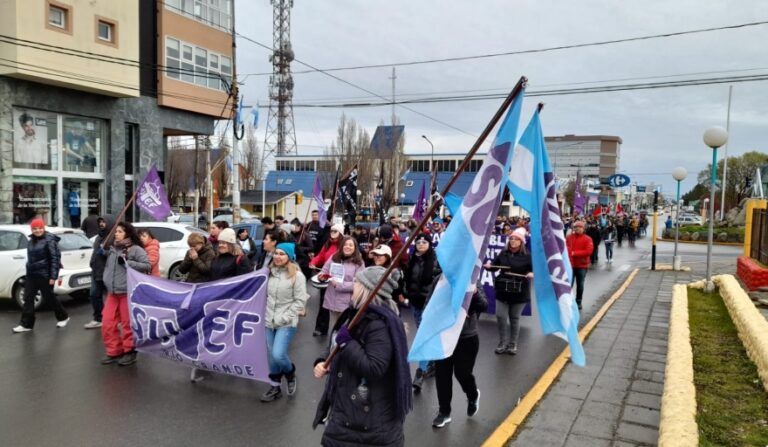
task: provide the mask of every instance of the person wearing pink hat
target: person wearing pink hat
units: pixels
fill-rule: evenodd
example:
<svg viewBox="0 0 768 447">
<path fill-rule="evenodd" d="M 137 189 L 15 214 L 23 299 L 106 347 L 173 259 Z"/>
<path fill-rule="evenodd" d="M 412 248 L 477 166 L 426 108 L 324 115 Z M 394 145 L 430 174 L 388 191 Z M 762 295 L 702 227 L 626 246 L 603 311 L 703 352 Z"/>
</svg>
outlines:
<svg viewBox="0 0 768 447">
<path fill-rule="evenodd" d="M 588 269 L 590 265 L 590 260 L 594 247 L 592 239 L 585 234 L 585 224 L 583 220 L 578 220 L 573 223 L 573 232 L 566 237 L 566 243 L 571 264 L 573 271 L 573 278 L 572 283 L 576 282 L 576 301 L 580 311 L 582 308 L 582 300 L 586 275 Z"/>
<path fill-rule="evenodd" d="M 61 264 L 61 254 L 58 245 L 59 237 L 51 233 L 45 231 L 45 222 L 38 218 L 31 221 L 32 232 L 27 247 L 27 258 L 23 309 L 19 325 L 13 328 L 13 333 L 20 333 L 32 331 L 35 323 L 35 298 L 39 290 L 43 300 L 53 307 L 57 321 L 57 328 L 65 328 L 69 321 L 69 316 L 53 292 L 54 284 L 59 275 L 59 271 Z"/>
<path fill-rule="evenodd" d="M 338 251 L 342 249 L 342 244 L 344 233 L 344 226 L 338 223 L 331 226 L 329 236 L 317 255 L 310 261 L 310 268 L 321 269 L 330 258 Z M 330 321 L 330 313 L 328 309 L 324 307 L 324 302 L 326 289 L 319 289 L 320 300 L 318 314 L 317 314 L 313 336 L 322 336 L 327 335 Z"/>
<path fill-rule="evenodd" d="M 493 282 L 496 296 L 496 313 L 499 335 L 499 342 L 494 352 L 499 355 L 506 353 L 512 355 L 517 354 L 520 326 L 519 322 L 523 310 L 530 301 L 530 281 L 533 277 L 532 259 L 525 246 L 526 234 L 525 229 L 521 227 L 513 231 L 509 237 L 505 249 L 496 257 L 492 263 L 486 263 L 484 269 L 491 271 L 501 271 Z"/>
</svg>

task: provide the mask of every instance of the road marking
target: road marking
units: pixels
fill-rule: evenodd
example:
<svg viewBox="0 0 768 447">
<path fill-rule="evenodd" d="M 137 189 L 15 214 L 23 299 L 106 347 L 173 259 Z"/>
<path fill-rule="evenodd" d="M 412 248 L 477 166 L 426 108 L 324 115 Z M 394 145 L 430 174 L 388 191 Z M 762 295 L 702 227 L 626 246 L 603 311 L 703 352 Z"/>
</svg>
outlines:
<svg viewBox="0 0 768 447">
<path fill-rule="evenodd" d="M 569 358 L 570 349 L 566 347 L 514 409 L 507 417 L 485 441 L 481 447 L 500 447 L 505 445 L 518 429 L 560 374 L 567 363 Z M 622 285 L 608 300 L 597 313 L 579 332 L 579 337 L 582 342 L 596 326 L 616 300 L 620 297 L 632 282 L 639 269 L 634 269 Z"/>
</svg>

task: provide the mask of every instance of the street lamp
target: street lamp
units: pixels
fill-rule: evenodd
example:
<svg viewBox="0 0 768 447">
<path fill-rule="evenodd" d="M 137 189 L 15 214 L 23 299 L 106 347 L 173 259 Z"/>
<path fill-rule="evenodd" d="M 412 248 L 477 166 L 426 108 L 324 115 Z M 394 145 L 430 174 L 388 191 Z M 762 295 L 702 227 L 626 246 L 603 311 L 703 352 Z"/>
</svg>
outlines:
<svg viewBox="0 0 768 447">
<path fill-rule="evenodd" d="M 672 176 L 677 182 L 676 207 L 675 228 L 675 241 L 673 259 L 673 270 L 680 270 L 681 266 L 681 257 L 677 255 L 679 232 L 680 202 L 680 184 L 687 176 L 687 170 L 683 167 L 678 167 L 672 170 Z"/>
<path fill-rule="evenodd" d="M 703 139 L 704 143 L 712 149 L 712 159 L 710 189 L 708 234 L 707 256 L 706 269 L 706 281 L 705 292 L 710 293 L 714 291 L 714 285 L 711 278 L 711 255 L 713 240 L 714 210 L 715 196 L 715 187 L 717 176 L 717 149 L 725 144 L 728 138 L 728 132 L 723 128 L 719 126 L 714 126 L 709 128 L 704 132 Z"/>
<path fill-rule="evenodd" d="M 430 144 L 431 148 L 430 168 L 430 172 L 434 170 L 434 145 L 426 135 L 422 135 L 423 140 L 424 139 Z"/>
</svg>

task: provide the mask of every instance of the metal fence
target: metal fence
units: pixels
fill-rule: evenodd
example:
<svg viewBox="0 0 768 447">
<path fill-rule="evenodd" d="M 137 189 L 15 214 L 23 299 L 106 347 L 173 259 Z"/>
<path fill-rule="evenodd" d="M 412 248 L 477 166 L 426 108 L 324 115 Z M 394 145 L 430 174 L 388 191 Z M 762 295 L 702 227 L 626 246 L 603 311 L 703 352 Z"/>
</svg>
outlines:
<svg viewBox="0 0 768 447">
<path fill-rule="evenodd" d="M 753 211 L 751 235 L 751 242 L 750 257 L 764 264 L 768 264 L 768 210 L 764 209 L 754 209 Z"/>
</svg>

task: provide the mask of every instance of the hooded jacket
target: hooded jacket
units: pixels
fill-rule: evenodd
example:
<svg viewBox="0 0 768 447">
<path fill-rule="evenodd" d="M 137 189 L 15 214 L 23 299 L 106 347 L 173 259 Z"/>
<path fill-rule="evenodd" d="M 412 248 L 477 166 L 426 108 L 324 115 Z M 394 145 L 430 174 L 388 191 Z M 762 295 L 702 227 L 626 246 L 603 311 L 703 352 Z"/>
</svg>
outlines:
<svg viewBox="0 0 768 447">
<path fill-rule="evenodd" d="M 118 250 L 114 246 L 110 247 L 104 272 L 103 280 L 106 288 L 110 294 L 123 294 L 127 293 L 127 269 L 126 265 L 142 273 L 149 274 L 151 270 L 151 265 L 148 257 L 144 249 L 137 245 L 133 245 L 125 250 Z M 125 263 L 121 264 L 118 260 L 121 256 L 125 259 Z"/>
<path fill-rule="evenodd" d="M 58 244 L 60 237 L 46 231 L 41 238 L 37 238 L 31 235 L 27 249 L 26 276 L 36 276 L 54 280 L 58 278 L 59 272 L 61 265 L 61 256 Z"/>
<path fill-rule="evenodd" d="M 299 312 L 305 308 L 309 295 L 306 290 L 306 278 L 298 268 L 294 278 L 289 278 L 287 268 L 283 267 L 271 267 L 268 282 L 268 292 L 265 327 L 272 329 L 284 327 L 297 327 L 299 318 Z"/>
<path fill-rule="evenodd" d="M 101 246 L 104 240 L 110 232 L 115 223 L 114 216 L 108 214 L 99 217 L 106 222 L 106 226 L 104 229 L 100 229 L 94 241 L 92 254 L 90 261 L 90 265 L 92 272 L 92 277 L 94 281 L 102 281 L 108 254 L 108 248 L 103 250 Z"/>
<path fill-rule="evenodd" d="M 427 299 L 432 291 L 432 284 L 435 278 L 439 276 L 442 272 L 437 260 L 434 250 L 431 249 L 422 255 L 419 255 L 414 252 L 409 261 L 404 273 L 405 285 L 404 295 L 408 298 L 410 304 L 419 309 L 423 309 Z"/>
</svg>

